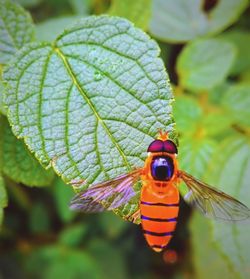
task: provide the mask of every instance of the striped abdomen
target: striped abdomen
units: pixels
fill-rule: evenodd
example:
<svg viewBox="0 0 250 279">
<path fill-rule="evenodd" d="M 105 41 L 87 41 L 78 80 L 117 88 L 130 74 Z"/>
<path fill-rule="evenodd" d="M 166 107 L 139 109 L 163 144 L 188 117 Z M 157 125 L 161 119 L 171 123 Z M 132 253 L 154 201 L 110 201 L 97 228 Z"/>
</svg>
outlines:
<svg viewBox="0 0 250 279">
<path fill-rule="evenodd" d="M 141 217 L 141 222 L 144 235 L 150 247 L 155 251 L 159 252 L 166 247 L 170 240 L 174 232 L 176 226 L 179 208 L 179 193 L 175 186 L 170 184 L 166 187 L 168 187 L 167 196 L 163 197 L 158 196 L 153 194 L 148 188 L 149 187 L 144 186 L 141 193 L 141 203 L 140 207 Z"/>
</svg>

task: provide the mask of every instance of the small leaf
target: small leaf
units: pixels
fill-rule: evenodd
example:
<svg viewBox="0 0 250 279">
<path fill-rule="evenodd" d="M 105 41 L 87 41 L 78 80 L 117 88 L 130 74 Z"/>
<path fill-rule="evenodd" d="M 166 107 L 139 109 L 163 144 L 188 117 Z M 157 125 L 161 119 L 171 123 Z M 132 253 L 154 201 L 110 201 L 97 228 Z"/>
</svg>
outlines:
<svg viewBox="0 0 250 279">
<path fill-rule="evenodd" d="M 39 41 L 51 41 L 55 40 L 57 36 L 65 30 L 67 26 L 71 25 L 77 20 L 79 20 L 83 16 L 79 16 L 75 15 L 75 16 L 60 17 L 56 18 L 52 18 L 40 23 L 36 24 L 36 36 Z M 47 31 L 50 30 L 50 32 Z"/>
<path fill-rule="evenodd" d="M 230 43 L 226 42 L 222 40 L 212 39 L 207 39 L 205 40 L 198 40 L 190 43 L 184 48 L 179 57 L 177 63 L 177 70 L 180 80 L 180 84 L 185 88 L 196 91 L 201 90 L 207 90 L 211 89 L 220 83 L 224 81 L 229 72 L 231 67 L 233 64 L 236 54 L 234 46 Z"/>
<path fill-rule="evenodd" d="M 93 0 L 70 0 L 68 1 L 71 6 L 74 13 L 75 14 L 84 16 L 89 15 L 91 11 L 91 7 Z"/>
<path fill-rule="evenodd" d="M 77 213 L 69 209 L 70 200 L 73 198 L 74 193 L 72 189 L 69 185 L 67 185 L 59 178 L 57 178 L 53 189 L 54 198 L 56 207 L 59 215 L 62 221 L 66 223 L 71 221 L 75 216 Z"/>
<path fill-rule="evenodd" d="M 181 169 L 199 178 L 203 178 L 206 171 L 211 158 L 215 151 L 217 146 L 216 142 L 212 139 L 208 138 L 190 137 L 184 137 L 180 139 L 180 145 L 179 160 Z"/>
<path fill-rule="evenodd" d="M 207 13 L 201 9 L 205 1 L 199 0 L 189 0 L 188 2 L 185 0 L 154 0 L 153 3 L 152 19 L 150 27 L 151 33 L 158 38 L 165 41 L 176 42 L 183 42 L 195 39 L 195 38 L 203 36 L 210 35 L 220 32 L 235 22 L 247 6 L 249 1 L 245 0 L 223 0 L 217 1 L 215 7 Z"/>
<path fill-rule="evenodd" d="M 44 0 L 14 0 L 17 2 L 21 5 L 26 8 L 32 8 L 36 6 L 42 2 Z"/>
<path fill-rule="evenodd" d="M 176 123 L 178 131 L 186 136 L 195 133 L 197 129 L 197 123 L 202 116 L 203 116 L 203 112 L 202 109 L 196 99 L 190 97 L 182 96 L 180 97 L 176 97 L 176 99 L 173 105 L 174 118 L 175 118 Z"/>
<path fill-rule="evenodd" d="M 121 1 L 117 0 L 112 0 L 111 8 L 110 9 L 108 13 L 114 16 L 118 16 L 126 18 L 133 22 L 136 26 L 142 28 L 143 30 L 147 30 L 151 14 L 151 0 L 136 0 L 138 1 L 130 0 L 125 0 Z"/>
<path fill-rule="evenodd" d="M 222 142 L 219 147 L 216 158 L 216 162 L 211 170 L 210 181 L 216 185 L 220 186 L 220 189 L 226 192 L 247 205 L 250 206 L 250 189 L 249 185 L 250 177 L 250 148 L 249 139 L 247 138 L 232 137 Z M 213 227 L 213 234 L 215 243 L 219 250 L 227 260 L 233 268 L 235 272 L 239 274 L 241 278 L 249 278 L 250 274 L 249 266 L 250 256 L 249 247 L 247 244 L 249 241 L 249 233 L 250 227 L 249 223 L 238 223 L 232 224 L 215 222 L 211 222 Z"/>
<path fill-rule="evenodd" d="M 21 48 L 24 44 L 28 43 L 33 40 L 34 34 L 34 30 L 31 18 L 29 14 L 19 5 L 8 0 L 0 0 L 0 64 L 4 64 L 8 63 L 10 58 L 14 55 L 17 50 Z"/>
<path fill-rule="evenodd" d="M 250 109 L 249 111 L 250 105 L 250 85 L 248 84 L 235 84 L 237 85 L 232 85 L 226 92 L 222 101 L 222 105 L 225 107 L 228 112 L 229 115 L 234 119 L 235 123 L 236 124 L 250 126 Z"/>
<path fill-rule="evenodd" d="M 249 4 L 249 0 L 219 0 L 221 1 L 217 1 L 215 8 L 214 8 L 208 13 L 209 25 L 209 35 L 211 35 L 222 31 L 232 24 L 233 23 L 238 20 L 243 11 L 247 8 Z"/>
<path fill-rule="evenodd" d="M 234 44 L 234 45 L 237 49 L 237 56 L 234 63 L 233 67 L 231 69 L 231 73 L 235 75 L 235 74 L 239 74 L 247 70 L 250 70 L 250 54 L 249 50 L 250 40 L 250 36 L 249 32 L 240 30 L 232 30 L 234 31 L 229 31 L 221 34 L 219 37 L 230 42 Z"/>
<path fill-rule="evenodd" d="M 116 247 L 114 247 L 106 241 L 100 239 L 98 240 L 92 241 L 88 243 L 88 247 L 87 247 L 90 254 L 97 261 L 98 265 L 98 269 L 101 275 L 103 276 L 100 277 L 104 279 L 115 278 L 124 279 L 129 278 L 125 263 L 124 254 L 121 253 L 121 250 Z"/>
<path fill-rule="evenodd" d="M 32 44 L 23 49 L 5 72 L 4 77 L 8 83 L 8 91 L 6 90 L 6 101 L 9 111 L 8 117 L 12 124 L 15 135 L 24 139 L 26 143 L 43 165 L 48 166 L 52 165 L 65 182 L 80 183 L 86 182 L 85 187 L 94 182 L 98 182 L 115 177 L 136 167 L 143 166 L 146 155 L 146 148 L 161 128 L 173 134 L 173 121 L 171 113 L 172 95 L 163 63 L 158 57 L 159 49 L 155 42 L 139 29 L 135 28 L 126 20 L 120 18 L 103 16 L 97 17 L 93 16 L 82 20 L 59 36 L 53 45 L 47 44 Z M 119 211 L 123 215 L 125 211 L 136 210 L 138 203 L 138 196 Z"/>
<path fill-rule="evenodd" d="M 1 171 L 0 173 L 0 226 L 1 226 L 3 218 L 3 208 L 5 208 L 7 206 L 8 202 L 7 194 L 5 188 L 5 184 L 3 178 L 1 174 Z"/>
<path fill-rule="evenodd" d="M 0 122 L 2 127 L 1 130 L 0 147 L 2 155 L 3 163 L 2 170 L 5 175 L 9 177 L 16 182 L 20 182 L 26 185 L 31 186 L 44 186 L 49 185 L 54 177 L 54 172 L 51 170 L 45 170 L 38 162 L 30 153 L 24 143 L 16 138 L 12 133 L 11 129 L 6 118 L 1 117 Z"/>
<path fill-rule="evenodd" d="M 116 215 L 112 214 L 109 212 L 104 212 L 100 217 L 100 225 L 105 232 L 108 236 L 108 237 L 113 238 L 117 237 L 124 230 L 127 225 L 127 223 L 118 218 Z"/>
<path fill-rule="evenodd" d="M 165 41 L 176 42 L 182 42 L 190 40 L 202 35 L 206 33 L 208 29 L 208 24 L 206 16 L 201 10 L 201 0 L 190 0 L 187 4 L 185 0 L 153 0 L 152 18 L 150 26 L 150 32 L 156 37 L 160 39 Z"/>
<path fill-rule="evenodd" d="M 47 279 L 62 278 L 66 279 L 79 278 L 101 279 L 100 273 L 98 270 L 98 266 L 94 258 L 93 258 L 86 252 L 82 250 L 69 249 L 64 246 L 55 245 L 53 246 L 46 246 L 39 249 L 34 249 L 31 255 L 26 256 L 26 268 L 30 271 L 34 278 L 45 278 Z"/>
<path fill-rule="evenodd" d="M 174 112 L 174 116 L 179 133 L 185 137 L 185 138 L 190 137 L 192 142 L 192 138 L 199 139 L 204 137 L 204 136 L 208 137 L 216 135 L 220 135 L 230 128 L 232 124 L 232 119 L 229 114 L 224 112 L 226 111 L 218 106 L 213 108 L 212 105 L 207 110 L 203 111 L 201 105 L 196 98 L 192 97 L 182 96 L 178 96 L 175 101 L 173 106 Z"/>
<path fill-rule="evenodd" d="M 49 213 L 47 207 L 42 203 L 35 203 L 32 207 L 32 209 L 29 216 L 30 220 L 29 219 L 30 231 L 33 233 L 39 233 L 39 234 L 47 232 L 50 230 L 50 224 Z"/>
<path fill-rule="evenodd" d="M 80 243 L 86 234 L 88 227 L 86 224 L 76 224 L 78 225 L 71 226 L 63 230 L 59 237 L 59 242 L 62 244 L 70 247 L 79 246 Z"/>
</svg>

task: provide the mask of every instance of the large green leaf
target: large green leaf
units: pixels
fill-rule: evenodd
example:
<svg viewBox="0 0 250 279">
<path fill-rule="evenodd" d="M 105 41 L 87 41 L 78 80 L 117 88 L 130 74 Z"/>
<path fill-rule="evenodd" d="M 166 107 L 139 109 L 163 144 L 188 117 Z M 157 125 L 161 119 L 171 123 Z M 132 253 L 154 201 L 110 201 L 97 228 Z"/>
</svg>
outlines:
<svg viewBox="0 0 250 279">
<path fill-rule="evenodd" d="M 94 182 L 99 182 L 119 175 L 143 164 L 145 159 L 147 146 L 156 135 L 159 128 L 173 132 L 173 121 L 171 113 L 171 107 L 172 95 L 163 63 L 158 57 L 159 49 L 156 43 L 126 20 L 116 17 L 99 16 L 86 18 L 71 28 L 67 30 L 52 44 L 32 44 L 23 49 L 5 72 L 4 77 L 8 84 L 5 101 L 9 109 L 8 116 L 16 136 L 24 139 L 26 143 L 43 165 L 53 167 L 64 181 L 73 183 L 87 181 L 85 187 Z M 121 216 L 137 209 L 138 199 L 136 198 L 120 210 Z"/>
<path fill-rule="evenodd" d="M 3 173 L 9 177 L 14 181 L 23 183 L 29 186 L 44 186 L 50 184 L 54 176 L 54 172 L 51 170 L 45 170 L 39 163 L 30 153 L 24 143 L 16 138 L 13 134 L 9 125 L 8 121 L 3 116 L 0 120 L 1 130 L 0 147 L 2 155 L 3 164 L 2 169 Z"/>
<path fill-rule="evenodd" d="M 223 81 L 226 77 L 229 72 L 231 67 L 233 64 L 236 55 L 236 51 L 234 47 L 231 43 L 222 40 L 214 39 L 204 39 L 200 40 L 197 40 L 190 43 L 185 47 L 179 56 L 177 63 L 177 71 L 179 75 L 180 81 L 181 86 L 188 89 L 196 91 L 199 90 L 208 90 L 214 87 Z"/>
<path fill-rule="evenodd" d="M 147 30 L 148 27 L 151 14 L 151 0 L 136 0 L 138 1 L 130 0 L 125 0 L 121 1 L 117 0 L 112 0 L 111 9 L 110 7 L 109 14 L 111 15 L 124 17 L 130 20 L 138 27 L 142 28 L 143 30 Z"/>
<path fill-rule="evenodd" d="M 226 92 L 222 101 L 222 105 L 225 107 L 228 112 L 228 114 L 235 120 L 234 124 L 239 125 L 245 125 L 250 126 L 250 109 L 249 111 L 250 105 L 250 84 L 235 84 L 237 85 L 232 85 Z"/>
<path fill-rule="evenodd" d="M 153 0 L 153 9 L 150 30 L 154 36 L 165 41 L 176 42 L 183 42 L 191 40 L 198 37 L 214 34 L 219 32 L 227 27 L 237 20 L 248 4 L 248 0 L 223 0 L 217 1 L 216 6 L 210 11 L 206 13 L 202 8 L 204 3 L 204 0 Z"/>
<path fill-rule="evenodd" d="M 25 44 L 29 42 L 33 39 L 34 35 L 34 30 L 31 18 L 29 14 L 19 5 L 8 0 L 0 0 L 0 64 L 4 64 L 8 62 L 15 52 Z"/>
<path fill-rule="evenodd" d="M 220 144 L 211 173 L 210 178 L 211 182 L 221 187 L 219 188 L 228 193 L 241 201 L 250 207 L 250 189 L 249 185 L 250 177 L 250 149 L 249 138 L 231 137 Z M 240 278 L 249 278 L 250 274 L 249 265 L 250 258 L 249 241 L 249 235 L 250 227 L 249 223 L 240 223 L 230 224 L 228 223 L 212 222 L 214 240 L 219 250 L 229 263 L 234 270 L 238 274 Z M 223 149 L 223 153 L 219 151 Z"/>
</svg>

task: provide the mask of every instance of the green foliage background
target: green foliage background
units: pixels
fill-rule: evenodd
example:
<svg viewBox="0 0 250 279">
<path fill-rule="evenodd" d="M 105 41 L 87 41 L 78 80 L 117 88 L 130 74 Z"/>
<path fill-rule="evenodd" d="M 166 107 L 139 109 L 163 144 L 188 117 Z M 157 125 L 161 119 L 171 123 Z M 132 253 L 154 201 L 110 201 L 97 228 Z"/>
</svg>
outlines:
<svg viewBox="0 0 250 279">
<path fill-rule="evenodd" d="M 143 33 L 118 18 L 115 22 L 120 29 L 130 26 L 125 40 L 132 41 L 133 51 L 121 50 L 120 45 L 115 41 L 116 52 L 109 54 L 108 68 L 105 62 L 105 51 L 95 50 L 98 56 L 104 55 L 104 61 L 94 60 L 99 70 L 104 62 L 103 70 L 94 72 L 94 82 L 106 81 L 105 71 L 126 93 L 139 94 L 136 103 L 127 98 L 124 106 L 122 100 L 108 99 L 113 109 L 118 105 L 130 109 L 134 119 L 141 119 L 137 123 L 128 118 L 123 119 L 122 110 L 114 112 L 131 128 L 124 126 L 129 141 L 124 141 L 125 136 L 118 133 L 114 121 L 118 120 L 112 115 L 110 124 L 113 141 L 109 146 L 122 142 L 122 151 L 125 155 L 124 160 L 131 166 L 143 163 L 148 142 L 155 136 L 157 128 L 168 127 L 175 139 L 177 130 L 179 143 L 179 160 L 181 168 L 234 196 L 249 206 L 250 200 L 250 35 L 250 9 L 247 0 L 226 0 L 214 1 L 190 0 L 187 6 L 183 0 L 125 0 L 121 1 L 89 0 L 18 0 L 14 1 L 0 0 L 0 114 L 0 224 L 0 278 L 120 278 L 180 278 L 250 278 L 249 224 L 226 224 L 209 220 L 195 212 L 183 203 L 178 227 L 169 248 L 178 254 L 174 261 L 168 253 L 156 254 L 147 247 L 139 226 L 132 224 L 109 212 L 89 215 L 76 213 L 69 210 L 68 205 L 74 191 L 58 177 L 51 168 L 46 170 L 40 163 L 47 167 L 53 165 L 54 169 L 67 182 L 88 177 L 88 181 L 97 181 L 124 171 L 124 162 L 115 169 L 104 164 L 100 177 L 90 176 L 99 165 L 99 161 L 88 169 L 84 164 L 91 161 L 77 158 L 79 150 L 74 151 L 69 142 L 67 151 L 62 148 L 60 161 L 53 153 L 56 148 L 41 148 L 31 127 L 24 126 L 33 118 L 28 116 L 29 110 L 24 110 L 22 124 L 15 122 L 15 115 L 9 112 L 9 120 L 12 124 L 12 131 L 6 116 L 8 108 L 13 108 L 14 101 L 9 97 L 18 72 L 27 64 L 23 57 L 43 59 L 51 43 L 58 53 L 64 51 L 64 60 L 74 54 L 77 60 L 81 58 L 75 47 L 67 50 L 68 36 L 71 24 L 86 16 L 105 14 L 127 18 L 150 35 L 159 44 L 162 61 L 157 58 L 158 52 L 156 44 Z M 135 60 L 138 66 L 133 73 L 136 77 L 150 75 L 150 82 L 145 83 L 126 79 L 118 79 L 113 70 L 117 68 L 116 61 L 120 58 L 120 72 L 129 72 L 132 66 L 116 54 L 120 51 Z M 43 64 L 32 69 L 38 78 L 29 83 L 30 76 L 17 82 L 23 86 L 29 86 L 29 93 L 34 94 Z M 176 129 L 171 114 L 171 93 L 163 67 L 163 62 L 167 70 L 174 93 L 173 113 Z M 136 208 L 136 199 L 126 206 L 115 213 L 121 216 Z M 95 39 L 98 46 L 105 46 L 101 40 L 102 34 L 96 29 Z M 69 150 L 73 152 L 72 164 L 67 165 L 68 159 L 63 156 Z M 97 103 L 101 117 L 106 118 L 103 103 Z M 99 154 L 111 165 L 119 161 L 119 154 L 114 156 L 114 162 L 109 162 L 105 154 Z M 105 87 L 111 93 L 115 88 L 99 86 L 105 95 Z M 88 131 L 84 135 L 86 142 L 94 132 Z M 140 51 L 151 54 L 141 59 Z M 151 96 L 142 95 L 151 87 Z M 161 103 L 154 94 L 159 89 Z M 97 87 L 89 87 L 89 96 Z M 60 109 L 55 106 L 53 112 L 60 113 Z M 17 139 L 15 135 L 25 139 L 25 143 Z M 30 95 L 26 97 L 22 102 L 29 102 Z M 72 69 L 77 70 L 76 64 L 72 64 Z M 104 132 L 100 129 L 97 136 Z M 104 24 L 110 19 L 104 18 Z M 88 53 L 89 49 L 80 49 Z M 79 82 L 78 90 L 83 85 Z M 77 168 L 84 172 L 77 172 Z"/>
</svg>

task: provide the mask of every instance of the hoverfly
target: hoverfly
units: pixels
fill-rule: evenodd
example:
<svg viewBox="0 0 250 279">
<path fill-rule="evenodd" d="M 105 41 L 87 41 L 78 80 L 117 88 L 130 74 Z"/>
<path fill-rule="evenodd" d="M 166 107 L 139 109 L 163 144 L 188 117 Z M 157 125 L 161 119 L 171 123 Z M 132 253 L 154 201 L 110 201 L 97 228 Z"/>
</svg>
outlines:
<svg viewBox="0 0 250 279">
<path fill-rule="evenodd" d="M 151 143 L 147 149 L 148 155 L 145 161 L 144 167 L 135 169 L 128 173 L 119 176 L 112 180 L 93 185 L 88 189 L 80 192 L 71 200 L 71 208 L 86 212 L 99 212 L 105 210 L 113 210 L 130 201 L 131 198 L 135 196 L 133 185 L 140 180 L 142 185 L 140 199 L 140 205 L 138 211 L 131 216 L 125 216 L 129 219 L 135 220 L 140 216 L 143 233 L 149 246 L 156 252 L 162 251 L 168 244 L 174 233 L 178 217 L 180 196 L 178 188 L 182 180 L 187 185 L 189 192 L 184 196 L 184 200 L 199 209 L 205 216 L 230 221 L 244 220 L 250 217 L 250 209 L 246 206 L 234 198 L 202 182 L 178 168 L 177 155 L 178 152 L 177 147 L 173 141 L 169 139 L 167 133 L 160 132 L 158 138 Z"/>
</svg>

